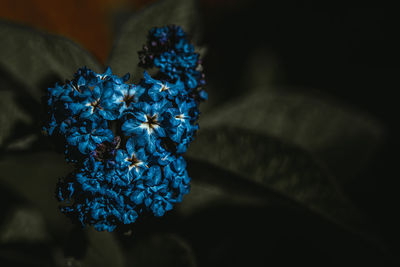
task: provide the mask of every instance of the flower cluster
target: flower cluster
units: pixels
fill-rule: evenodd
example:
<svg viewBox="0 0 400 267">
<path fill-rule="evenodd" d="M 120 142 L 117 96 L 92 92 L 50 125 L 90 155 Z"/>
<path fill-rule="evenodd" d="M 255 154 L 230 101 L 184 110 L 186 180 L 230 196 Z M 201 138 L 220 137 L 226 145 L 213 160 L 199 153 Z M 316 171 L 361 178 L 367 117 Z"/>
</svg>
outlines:
<svg viewBox="0 0 400 267">
<path fill-rule="evenodd" d="M 143 46 L 143 50 L 138 52 L 139 54 L 140 61 L 139 65 L 146 68 L 155 67 L 160 69 L 161 74 L 172 80 L 181 80 L 189 90 L 193 97 L 201 101 L 207 99 L 207 94 L 202 88 L 205 84 L 205 76 L 202 70 L 201 61 L 199 58 L 199 54 L 194 52 L 194 46 L 189 42 L 185 32 L 178 26 L 170 25 L 164 27 L 151 29 L 148 36 L 146 45 Z"/>
<path fill-rule="evenodd" d="M 193 88 L 188 81 L 190 75 L 183 72 L 182 62 L 168 61 L 163 66 L 156 64 L 157 57 L 153 61 L 159 69 L 158 78 L 153 78 L 145 71 L 143 79 L 137 84 L 128 84 L 129 74 L 122 77 L 114 76 L 109 67 L 102 75 L 84 67 L 76 72 L 73 79 L 62 85 L 57 84 L 48 90 L 48 119 L 43 130 L 50 136 L 61 138 L 66 159 L 74 164 L 75 170 L 66 177 L 59 180 L 56 192 L 58 200 L 64 202 L 61 211 L 83 225 L 90 224 L 100 231 L 112 231 L 120 224 L 132 224 L 142 212 L 150 212 L 157 216 L 163 216 L 165 212 L 171 210 L 175 203 L 181 202 L 183 195 L 188 193 L 190 188 L 190 179 L 186 170 L 186 163 L 182 156 L 193 139 L 198 126 L 196 122 L 199 115 L 199 97 L 195 97 Z M 192 57 L 198 59 L 198 54 L 193 54 L 193 47 L 189 45 L 182 30 L 175 26 L 160 28 L 152 28 L 150 36 L 157 32 L 163 33 L 166 29 L 174 29 L 174 36 L 167 35 L 157 40 L 168 43 L 170 47 L 187 46 L 181 54 L 180 50 L 176 50 L 178 60 L 187 60 Z M 206 93 L 200 93 L 205 100 Z M 172 69 L 164 66 L 171 64 Z"/>
</svg>

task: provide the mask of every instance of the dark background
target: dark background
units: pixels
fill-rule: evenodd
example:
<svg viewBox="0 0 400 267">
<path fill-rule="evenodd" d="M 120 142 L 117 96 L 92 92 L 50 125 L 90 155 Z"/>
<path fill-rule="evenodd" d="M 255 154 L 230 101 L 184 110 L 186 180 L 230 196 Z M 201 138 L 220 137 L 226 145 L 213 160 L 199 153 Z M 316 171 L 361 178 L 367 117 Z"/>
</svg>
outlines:
<svg viewBox="0 0 400 267">
<path fill-rule="evenodd" d="M 367 215 L 383 238 L 390 252 L 391 257 L 396 258 L 399 252 L 398 209 L 398 134 L 399 134 L 396 90 L 398 90 L 398 80 L 400 54 L 399 50 L 400 44 L 397 37 L 399 28 L 398 17 L 394 8 L 365 8 L 335 7 L 287 2 L 281 4 L 250 0 L 221 1 L 203 0 L 200 5 L 201 9 L 204 37 L 200 42 L 208 47 L 207 55 L 204 59 L 204 66 L 208 81 L 213 87 L 219 90 L 216 101 L 218 105 L 233 99 L 239 99 L 249 84 L 258 82 L 247 78 L 254 72 L 251 68 L 267 68 L 271 74 L 269 81 L 273 86 L 287 86 L 303 92 L 319 91 L 375 118 L 382 123 L 386 133 L 384 141 L 368 165 L 357 173 L 355 178 L 349 182 L 344 190 L 357 207 Z M 1 17 L 26 24 L 53 33 L 64 35 L 76 41 L 94 54 L 102 62 L 106 61 L 115 33 L 114 27 L 120 19 L 121 9 L 136 11 L 155 1 L 104 0 L 68 1 L 57 3 L 53 1 L 26 1 L 22 4 L 16 1 L 2 0 L 0 13 Z M 254 58 L 261 58 L 261 62 L 251 63 Z M 283 251 L 277 250 L 276 254 L 285 257 Z M 255 214 L 248 209 L 248 218 Z M 271 214 L 279 215 L 279 211 L 271 211 Z M 215 229 L 230 228 L 222 225 Z M 334 230 L 328 230 L 329 234 L 335 235 Z M 297 235 L 295 228 L 291 234 Z M 273 249 L 274 245 L 269 245 L 268 249 Z"/>
<path fill-rule="evenodd" d="M 274 85 L 289 85 L 305 91 L 321 91 L 372 115 L 384 124 L 387 134 L 385 142 L 365 170 L 358 174 L 357 182 L 347 188 L 349 194 L 361 209 L 369 213 L 392 246 L 397 246 L 399 221 L 397 217 L 398 193 L 397 181 L 399 174 L 397 153 L 399 144 L 398 101 L 397 94 L 400 53 L 398 48 L 400 44 L 396 32 L 399 27 L 399 21 L 394 8 L 365 8 L 335 7 L 320 5 L 293 3 L 273 4 L 260 1 L 235 1 L 236 5 L 205 9 L 207 41 L 210 51 L 206 67 L 210 81 L 214 81 L 230 95 L 233 91 L 241 91 L 246 85 L 246 81 L 239 82 L 235 79 L 221 79 L 221 77 L 239 77 L 247 66 L 246 61 L 253 52 L 267 52 L 270 57 L 276 60 Z M 223 62 L 224 68 L 220 68 L 216 62 Z"/>
</svg>

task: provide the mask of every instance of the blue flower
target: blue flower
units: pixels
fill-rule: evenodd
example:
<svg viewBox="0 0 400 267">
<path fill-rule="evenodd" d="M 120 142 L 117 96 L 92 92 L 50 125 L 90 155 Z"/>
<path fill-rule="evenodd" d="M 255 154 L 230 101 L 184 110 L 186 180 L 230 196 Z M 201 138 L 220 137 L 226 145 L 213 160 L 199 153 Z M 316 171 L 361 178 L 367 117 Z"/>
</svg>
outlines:
<svg viewBox="0 0 400 267">
<path fill-rule="evenodd" d="M 75 113 L 79 113 L 80 117 L 84 119 L 90 119 L 93 115 L 93 117 L 100 116 L 106 120 L 114 120 L 118 118 L 119 112 L 118 105 L 109 100 L 113 91 L 109 89 L 111 85 L 104 82 L 104 84 L 99 84 L 95 86 L 91 89 L 87 87 L 82 91 L 81 98 L 80 106 L 75 109 Z"/>
<path fill-rule="evenodd" d="M 132 208 L 133 209 L 130 209 L 126 212 L 124 213 L 122 218 L 123 218 L 122 222 L 125 224 L 131 224 L 135 222 L 138 217 L 138 213 Z"/>
<path fill-rule="evenodd" d="M 201 61 L 199 58 L 199 54 L 194 52 L 194 47 L 189 41 L 184 31 L 178 26 L 171 25 L 159 28 L 153 28 L 150 30 L 147 43 L 139 53 L 140 66 L 147 68 L 157 67 L 161 75 L 172 81 L 180 80 L 184 83 L 186 90 L 191 92 L 197 101 L 202 101 L 207 99 L 207 96 L 201 87 L 205 85 L 205 77 L 202 71 Z"/>
<path fill-rule="evenodd" d="M 177 97 L 176 102 L 177 107 L 168 109 L 169 118 L 169 122 L 172 127 L 168 127 L 168 134 L 173 141 L 177 143 L 181 142 L 183 135 L 188 133 L 190 134 L 194 129 L 190 121 L 194 118 L 191 115 L 191 109 L 195 108 L 196 106 L 194 102 L 190 102 L 182 101 Z"/>
<path fill-rule="evenodd" d="M 66 160 L 73 163 L 75 168 L 70 174 L 58 181 L 56 192 L 56 196 L 59 201 L 64 203 L 59 210 L 82 225 L 92 225 L 97 231 L 113 231 L 120 224 L 133 224 L 143 212 L 150 212 L 159 217 L 172 209 L 174 204 L 181 202 L 183 197 L 190 189 L 190 179 L 186 170 L 186 163 L 182 155 L 193 140 L 198 127 L 197 121 L 200 113 L 198 108 L 199 102 L 207 98 L 207 94 L 202 88 L 205 82 L 198 54 L 194 52 L 194 46 L 190 44 L 185 33 L 180 27 L 174 25 L 150 29 L 147 45 L 139 53 L 142 67 L 158 67 L 158 73 L 153 77 L 144 71 L 144 77 L 139 84 L 128 84 L 129 74 L 121 77 L 114 75 L 109 67 L 101 75 L 85 67 L 78 69 L 72 80 L 48 89 L 48 110 L 46 122 L 42 129 L 49 135 L 63 138 Z"/>
<path fill-rule="evenodd" d="M 166 81 L 163 82 L 152 78 L 151 77 L 147 72 L 144 72 L 144 75 L 145 83 L 151 85 L 150 89 L 148 90 L 148 94 L 151 98 L 152 100 L 157 101 L 158 101 L 163 98 L 173 99 L 179 94 L 185 94 L 184 86 L 182 82 L 178 80 L 174 83 L 170 83 Z"/>
<path fill-rule="evenodd" d="M 162 175 L 160 166 L 155 165 L 150 167 L 145 177 L 144 178 L 144 183 L 146 186 L 152 188 L 150 187 L 156 186 L 160 184 L 162 179 Z"/>
<path fill-rule="evenodd" d="M 142 205 L 145 198 L 147 198 L 147 194 L 146 189 L 142 182 L 143 181 L 138 181 L 135 186 L 135 189 L 131 191 L 129 196 L 129 200 L 136 205 Z"/>
<path fill-rule="evenodd" d="M 119 171 L 128 182 L 141 178 L 142 174 L 148 167 L 147 155 L 143 147 L 139 145 L 137 141 L 133 138 L 130 138 L 126 144 L 126 149 L 119 149 L 116 156 L 116 160 L 120 166 L 120 170 Z"/>
<path fill-rule="evenodd" d="M 148 206 L 149 206 L 155 216 L 160 217 L 164 215 L 166 211 L 172 210 L 173 206 L 169 201 L 167 196 L 167 199 L 160 195 L 156 195 L 149 204 Z"/>
<path fill-rule="evenodd" d="M 185 138 L 182 138 L 180 144 L 179 142 L 176 148 L 176 153 L 178 154 L 182 154 L 186 152 L 189 145 L 193 140 L 194 139 L 194 135 L 193 134 L 185 136 Z M 198 125 L 196 125 L 192 128 L 196 130 L 198 129 Z"/>
<path fill-rule="evenodd" d="M 144 102 L 139 103 L 134 105 L 134 110 L 132 113 L 132 118 L 125 121 L 122 126 L 122 130 L 126 135 L 131 136 L 135 136 L 140 144 L 145 146 L 151 152 L 155 150 L 155 143 L 157 138 L 166 136 L 165 130 L 162 126 L 164 119 L 164 114 L 167 109 L 171 104 L 168 100 L 164 100 L 152 104 L 148 104 Z"/>
<path fill-rule="evenodd" d="M 86 160 L 83 167 L 78 171 L 70 175 L 65 179 L 60 181 L 58 187 L 58 199 L 70 201 L 74 198 L 75 202 L 71 205 L 60 208 L 63 212 L 70 216 L 75 217 L 84 225 L 87 223 L 94 225 L 95 229 L 101 231 L 105 230 L 110 231 L 114 230 L 118 221 L 125 224 L 133 223 L 137 219 L 138 215 L 135 205 L 127 203 L 127 198 L 121 192 L 125 191 L 127 186 L 119 186 L 108 182 L 116 180 L 107 176 L 115 176 L 115 172 L 105 172 L 104 166 L 100 163 L 92 160 Z M 81 199 L 85 201 L 78 201 Z"/>
<path fill-rule="evenodd" d="M 111 168 L 114 164 L 115 166 L 116 162 L 115 158 L 117 153 L 117 149 L 119 148 L 121 141 L 121 140 L 120 136 L 115 136 L 113 142 L 105 141 L 97 145 L 95 150 L 91 152 L 91 156 L 97 161 L 103 162 L 108 168 Z"/>
<path fill-rule="evenodd" d="M 103 129 L 104 125 L 99 124 L 95 122 L 85 121 L 82 125 L 75 127 L 71 128 L 70 133 L 66 138 L 67 143 L 72 146 L 77 146 L 79 150 L 82 154 L 87 154 L 92 151 L 95 150 L 97 145 L 102 143 L 106 141 L 111 142 L 114 138 L 113 133 L 110 129 L 104 128 Z"/>
<path fill-rule="evenodd" d="M 160 139 L 156 141 L 155 146 L 156 149 L 153 151 L 151 156 L 153 161 L 155 162 L 162 167 L 172 162 L 175 158 L 173 152 L 168 150 L 162 145 L 162 141 Z"/>
<path fill-rule="evenodd" d="M 119 105 L 119 113 L 122 114 L 125 110 L 130 108 L 133 104 L 138 102 L 140 97 L 144 92 L 145 90 L 146 89 L 139 85 L 131 85 L 123 84 L 117 88 L 109 98 L 113 103 Z"/>
<path fill-rule="evenodd" d="M 178 190 L 177 198 L 173 201 L 180 202 L 181 202 L 182 198 L 183 195 L 188 193 L 190 189 L 189 183 L 190 179 L 187 173 L 186 168 L 186 163 L 183 157 L 179 157 L 174 161 L 168 165 L 164 168 L 164 174 L 166 178 L 166 179 L 170 181 L 172 187 Z"/>
</svg>

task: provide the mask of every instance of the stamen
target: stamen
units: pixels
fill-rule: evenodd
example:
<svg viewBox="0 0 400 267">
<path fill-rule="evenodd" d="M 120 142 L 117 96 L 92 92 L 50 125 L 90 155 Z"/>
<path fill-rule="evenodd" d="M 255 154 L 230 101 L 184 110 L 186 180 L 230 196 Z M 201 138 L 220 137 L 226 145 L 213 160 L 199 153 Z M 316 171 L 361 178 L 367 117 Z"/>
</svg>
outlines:
<svg viewBox="0 0 400 267">
<path fill-rule="evenodd" d="M 134 96 L 134 94 L 130 95 L 128 94 L 130 93 L 126 94 L 125 94 L 123 99 L 122 102 L 126 102 L 125 103 L 128 108 L 129 106 L 132 102 L 135 102 L 134 99 L 135 94 Z"/>
<path fill-rule="evenodd" d="M 101 110 L 103 109 L 100 105 L 100 99 L 98 99 L 93 102 L 89 104 L 93 107 L 93 111 L 97 108 Z"/>
<path fill-rule="evenodd" d="M 70 85 L 73 89 L 74 90 L 80 93 L 81 93 L 81 91 L 78 84 L 76 87 L 71 81 L 70 84 Z"/>
<path fill-rule="evenodd" d="M 169 88 L 166 84 L 161 84 L 160 92 L 167 91 Z"/>
<path fill-rule="evenodd" d="M 135 167 L 137 171 L 138 168 L 142 163 L 143 162 L 139 160 L 135 155 L 134 153 L 131 158 L 126 158 L 125 160 L 129 162 L 131 162 L 131 164 L 129 166 L 129 170 L 130 170 Z"/>
<path fill-rule="evenodd" d="M 176 116 L 175 117 L 175 118 L 181 120 L 182 122 L 185 118 L 184 114 L 180 114 Z"/>
</svg>

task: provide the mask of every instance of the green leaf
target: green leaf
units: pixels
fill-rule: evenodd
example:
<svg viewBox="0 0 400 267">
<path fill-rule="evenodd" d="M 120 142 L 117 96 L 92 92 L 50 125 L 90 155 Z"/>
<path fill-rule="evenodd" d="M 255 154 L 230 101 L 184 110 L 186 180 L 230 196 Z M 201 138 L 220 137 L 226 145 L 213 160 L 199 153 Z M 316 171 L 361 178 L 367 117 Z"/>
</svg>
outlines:
<svg viewBox="0 0 400 267">
<path fill-rule="evenodd" d="M 327 170 L 318 160 L 300 148 L 280 141 L 278 139 L 238 128 L 227 126 L 201 129 L 195 141 L 191 144 L 188 154 L 191 158 L 205 162 L 229 171 L 235 175 L 252 182 L 261 188 L 267 188 L 317 214 L 330 222 L 348 230 L 365 236 L 370 239 L 377 239 L 371 226 L 346 197 Z M 199 196 L 196 202 L 184 202 L 183 207 L 193 203 L 194 207 L 186 207 L 187 211 L 199 209 L 196 205 L 202 206 L 202 201 L 210 202 L 220 194 L 220 189 L 233 182 L 230 178 L 216 177 L 211 186 L 207 186 L 207 191 L 202 190 L 201 194 L 192 191 L 188 198 L 195 198 Z M 259 194 L 255 194 L 255 187 L 248 191 L 248 197 L 242 197 L 238 192 L 244 186 L 237 184 L 235 193 L 231 193 L 236 197 L 229 199 L 235 203 L 246 203 L 250 204 L 259 203 Z M 224 186 L 214 187 L 220 179 L 225 180 Z M 189 175 L 197 176 L 200 169 L 189 171 Z"/>
<path fill-rule="evenodd" d="M 0 68 L 0 125 L 2 125 L 0 132 L 0 150 L 12 149 L 17 150 L 28 146 L 37 137 L 33 136 L 38 132 L 36 127 L 38 118 L 41 110 L 39 104 L 25 92 L 24 87 L 19 82 L 12 78 L 8 72 Z"/>
<path fill-rule="evenodd" d="M 48 233 L 46 230 L 46 226 L 44 220 L 39 211 L 29 207 L 20 206 L 15 208 L 6 215 L 6 222 L 4 222 L 0 229 L 0 244 L 9 243 L 23 242 L 30 243 L 41 243 L 39 242 L 47 243 L 49 239 Z"/>
<path fill-rule="evenodd" d="M 55 187 L 58 179 L 66 175 L 72 169 L 65 161 L 63 155 L 49 152 L 42 152 L 38 153 L 23 153 L 11 154 L 6 157 L 0 159 L 0 182 L 10 188 L 42 212 L 48 227 L 48 231 L 56 238 L 62 238 L 68 234 L 68 230 L 72 227 L 70 220 L 58 210 L 58 203 L 55 197 Z"/>
<path fill-rule="evenodd" d="M 344 262 L 354 264 L 372 264 L 385 265 L 389 260 L 380 244 L 366 238 L 345 228 L 313 209 L 309 208 L 309 204 L 289 197 L 265 184 L 256 183 L 234 173 L 201 160 L 195 160 L 189 159 L 188 164 L 189 173 L 192 178 L 191 191 L 176 208 L 177 214 L 182 216 L 182 220 L 173 220 L 168 223 L 193 247 L 199 266 L 219 266 L 223 265 L 244 266 L 262 266 L 277 263 L 285 265 L 289 265 L 306 263 L 310 266 L 341 266 Z M 312 184 L 306 185 L 306 181 L 315 180 L 302 176 L 306 180 L 303 185 L 294 183 L 292 187 L 303 188 L 304 195 L 309 194 L 316 196 L 315 201 L 322 200 L 326 203 L 323 195 L 317 197 L 320 186 L 313 193 Z M 300 168 L 300 174 L 304 174 L 304 169 L 308 169 L 307 164 L 301 159 L 299 164 L 291 163 L 286 164 L 286 171 L 275 167 L 269 167 L 280 173 L 285 172 L 289 175 L 296 173 L 296 169 L 290 170 L 290 166 Z M 307 174 L 315 177 L 312 170 L 307 170 Z M 326 208 L 348 208 L 335 206 Z M 210 142 L 211 147 L 217 142 Z M 217 153 L 219 147 L 212 151 Z M 327 193 L 324 189 L 321 194 Z M 314 173 L 319 173 L 317 168 Z"/>
<path fill-rule="evenodd" d="M 101 71 L 101 66 L 88 52 L 73 42 L 65 38 L 59 36 L 47 34 L 31 28 L 1 20 L 0 23 L 0 69 L 5 71 L 22 85 L 24 86 L 26 90 L 35 100 L 39 101 L 49 86 L 53 86 L 54 82 L 72 78 L 74 73 L 79 67 L 86 66 L 96 71 Z"/>
<path fill-rule="evenodd" d="M 48 232 L 44 233 L 38 230 L 43 230 L 43 222 L 40 221 L 41 217 L 36 218 L 36 213 L 23 213 L 26 219 L 28 215 L 36 219 L 29 222 L 17 221 L 12 224 L 12 220 L 4 224 L 7 229 L 0 233 L 0 239 L 21 238 L 24 232 L 15 233 L 16 227 L 24 227 L 19 224 L 25 223 L 25 232 L 28 229 L 36 229 L 36 235 L 30 236 L 25 236 L 25 238 L 47 238 L 45 234 L 49 233 L 51 237 L 55 241 L 53 245 L 54 258 L 58 266 L 124 266 L 124 257 L 121 252 L 117 241 L 111 233 L 105 232 L 100 233 L 89 227 L 84 229 L 84 231 L 78 231 L 77 235 L 72 235 L 75 225 L 64 215 L 58 210 L 58 202 L 55 197 L 55 188 L 58 179 L 66 175 L 71 169 L 65 161 L 63 155 L 47 152 L 41 152 L 39 153 L 25 153 L 9 155 L 5 158 L 0 159 L 0 185 L 5 186 L 14 192 L 36 208 L 44 218 L 44 223 Z M 71 247 L 77 247 L 82 250 L 82 257 L 65 254 L 63 247 L 67 243 Z M 15 213 L 19 214 L 17 209 L 9 212 Z M 38 221 L 35 225 L 35 220 Z"/>
<path fill-rule="evenodd" d="M 127 260 L 130 264 L 130 266 L 144 267 L 145 266 L 149 267 L 153 266 L 155 267 L 159 266 L 184 267 L 198 266 L 196 264 L 194 253 L 189 244 L 179 235 L 172 233 L 157 233 L 155 234 L 150 234 L 141 238 L 136 238 L 132 247 L 127 250 Z"/>
<path fill-rule="evenodd" d="M 52 266 L 51 243 L 52 240 L 47 230 L 45 221 L 40 211 L 28 203 L 11 188 L 5 185 L 0 180 L 0 208 L 1 212 L 0 221 L 0 266 Z"/>
<path fill-rule="evenodd" d="M 19 107 L 16 102 L 16 93 L 12 91 L 6 91 L 0 90 L 0 126 L 1 124 L 0 133 L 0 148 L 7 145 L 5 143 L 8 138 L 12 137 L 13 132 L 15 127 L 17 123 L 21 123 L 31 125 L 34 123 L 32 117 Z"/>
<path fill-rule="evenodd" d="M 0 266 L 9 266 L 32 267 L 36 267 L 40 266 L 47 267 L 53 267 L 54 265 L 51 252 L 52 252 L 52 248 L 50 246 L 42 244 L 18 244 L 20 243 L 6 246 L 0 246 Z"/>
<path fill-rule="evenodd" d="M 311 153 L 316 157 L 320 159 L 331 169 L 341 182 L 345 182 L 366 165 L 384 138 L 384 129 L 375 119 L 349 108 L 344 105 L 323 97 L 286 90 L 266 90 L 260 87 L 260 90 L 250 91 L 239 99 L 202 115 L 200 121 L 201 131 L 218 127 L 236 127 L 269 136 L 274 136 L 286 142 L 297 146 Z"/>
<path fill-rule="evenodd" d="M 138 53 L 142 48 L 146 41 L 148 31 L 153 27 L 158 27 L 170 24 L 175 24 L 180 26 L 187 32 L 193 35 L 197 16 L 196 9 L 195 9 L 197 1 L 193 0 L 161 0 L 150 6 L 129 17 L 119 30 L 118 37 L 115 42 L 107 65 L 111 66 L 114 72 L 119 75 L 123 75 L 128 72 L 132 74 L 134 78 L 141 77 L 142 74 L 137 65 L 139 61 Z"/>
<path fill-rule="evenodd" d="M 46 95 L 46 91 L 48 87 L 54 86 L 55 82 L 62 82 L 67 79 L 71 79 L 78 68 L 86 66 L 96 71 L 101 71 L 102 67 L 88 52 L 73 42 L 63 37 L 47 34 L 31 28 L 5 21 L 0 19 L 0 115 L 0 148 L 17 150 L 27 148 L 39 135 L 39 117 L 41 109 L 40 103 L 42 97 Z"/>
<path fill-rule="evenodd" d="M 56 266 L 76 266 L 99 267 L 115 266 L 120 267 L 124 266 L 125 259 L 120 247 L 120 245 L 113 234 L 108 232 L 98 232 L 89 227 L 84 229 L 78 227 L 69 232 L 69 237 L 65 242 L 63 249 L 58 247 L 54 252 L 54 259 L 56 263 Z"/>
<path fill-rule="evenodd" d="M 118 242 L 115 238 L 113 234 L 108 232 L 98 232 L 92 228 L 87 228 L 88 236 L 88 249 L 86 253 L 85 257 L 82 262 L 84 266 L 90 266 L 97 267 L 95 266 L 103 267 L 113 266 L 120 267 L 125 266 L 124 261 L 125 261 L 124 256 L 121 251 L 120 246 Z"/>
</svg>

